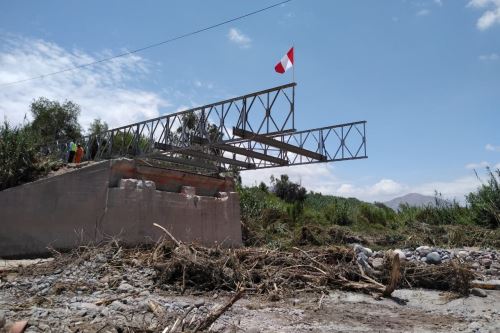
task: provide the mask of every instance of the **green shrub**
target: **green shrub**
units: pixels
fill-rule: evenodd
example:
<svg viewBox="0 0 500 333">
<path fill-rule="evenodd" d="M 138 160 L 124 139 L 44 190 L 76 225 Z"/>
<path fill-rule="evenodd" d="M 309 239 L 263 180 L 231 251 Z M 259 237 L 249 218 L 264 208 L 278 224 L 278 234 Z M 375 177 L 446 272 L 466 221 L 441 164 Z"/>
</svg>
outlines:
<svg viewBox="0 0 500 333">
<path fill-rule="evenodd" d="M 329 205 L 324 209 L 324 213 L 326 220 L 333 224 L 342 225 L 351 225 L 354 221 L 352 217 L 352 210 L 347 201 L 339 200 Z"/>
<path fill-rule="evenodd" d="M 48 171 L 45 166 L 41 161 L 42 158 L 37 147 L 37 135 L 33 132 L 29 126 L 17 127 L 11 127 L 6 120 L 3 125 L 0 125 L 0 190 L 1 190 L 35 180 L 40 175 Z"/>
<path fill-rule="evenodd" d="M 261 216 L 263 210 L 268 207 L 268 203 L 266 199 L 266 193 L 255 187 L 250 188 L 246 187 L 239 188 L 240 202 L 241 217 L 245 220 L 255 219 Z"/>
<path fill-rule="evenodd" d="M 366 222 L 372 224 L 378 224 L 386 226 L 388 221 L 388 217 L 384 209 L 378 207 L 374 205 L 366 203 L 364 203 L 359 206 L 358 217 L 359 219 L 363 219 Z"/>
</svg>

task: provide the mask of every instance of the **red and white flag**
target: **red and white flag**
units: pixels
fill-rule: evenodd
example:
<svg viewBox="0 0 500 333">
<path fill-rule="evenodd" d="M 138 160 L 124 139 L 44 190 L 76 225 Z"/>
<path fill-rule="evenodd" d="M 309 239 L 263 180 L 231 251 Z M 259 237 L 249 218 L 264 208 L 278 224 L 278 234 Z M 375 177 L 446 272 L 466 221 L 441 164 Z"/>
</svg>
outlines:
<svg viewBox="0 0 500 333">
<path fill-rule="evenodd" d="M 292 47 L 287 53 L 275 67 L 275 71 L 281 74 L 285 73 L 288 69 L 293 67 L 294 61 L 294 48 Z"/>
</svg>

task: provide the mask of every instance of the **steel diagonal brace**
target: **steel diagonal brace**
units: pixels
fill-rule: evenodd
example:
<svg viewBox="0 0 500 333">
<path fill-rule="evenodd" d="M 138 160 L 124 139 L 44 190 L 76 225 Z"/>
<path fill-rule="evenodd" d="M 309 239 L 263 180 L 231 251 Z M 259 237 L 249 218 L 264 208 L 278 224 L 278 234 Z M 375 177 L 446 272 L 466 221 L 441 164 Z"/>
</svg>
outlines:
<svg viewBox="0 0 500 333">
<path fill-rule="evenodd" d="M 242 138 L 261 143 L 284 150 L 300 155 L 308 157 L 320 161 L 326 161 L 326 156 L 300 147 L 296 146 L 262 135 L 236 128 L 233 128 L 233 134 L 238 136 Z"/>
</svg>

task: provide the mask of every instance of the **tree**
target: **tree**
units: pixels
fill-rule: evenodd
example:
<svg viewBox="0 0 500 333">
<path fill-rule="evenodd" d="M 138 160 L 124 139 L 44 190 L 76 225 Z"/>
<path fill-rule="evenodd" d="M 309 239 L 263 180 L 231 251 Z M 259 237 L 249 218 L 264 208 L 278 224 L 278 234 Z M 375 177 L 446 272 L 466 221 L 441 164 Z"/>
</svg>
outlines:
<svg viewBox="0 0 500 333">
<path fill-rule="evenodd" d="M 31 125 L 32 129 L 39 137 L 41 142 L 48 143 L 56 140 L 67 139 L 71 139 L 75 140 L 81 137 L 81 128 L 78 122 L 78 117 L 80 113 L 80 107 L 76 104 L 70 101 L 66 101 L 62 104 L 57 101 L 50 100 L 44 97 L 40 97 L 39 99 L 33 101 L 31 105 L 31 112 L 33 116 L 33 121 Z"/>
<path fill-rule="evenodd" d="M 288 175 L 284 174 L 286 175 L 281 175 L 279 179 L 275 178 L 271 175 L 271 182 L 273 185 L 272 192 L 276 194 L 280 198 L 286 201 L 286 202 L 293 203 L 297 202 L 302 203 L 306 198 L 307 190 L 303 187 L 296 183 L 290 181 Z"/>
<path fill-rule="evenodd" d="M 43 167 L 40 162 L 40 158 L 36 144 L 36 137 L 29 126 L 15 127 L 10 126 L 8 122 L 4 121 L 0 126 L 0 190 L 1 190 L 34 180 L 40 174 L 44 172 Z"/>
<path fill-rule="evenodd" d="M 88 132 L 89 135 L 94 135 L 102 133 L 108 131 L 108 124 L 104 121 L 103 121 L 99 118 L 97 118 L 93 120 L 93 121 L 90 125 L 87 132 Z"/>
</svg>

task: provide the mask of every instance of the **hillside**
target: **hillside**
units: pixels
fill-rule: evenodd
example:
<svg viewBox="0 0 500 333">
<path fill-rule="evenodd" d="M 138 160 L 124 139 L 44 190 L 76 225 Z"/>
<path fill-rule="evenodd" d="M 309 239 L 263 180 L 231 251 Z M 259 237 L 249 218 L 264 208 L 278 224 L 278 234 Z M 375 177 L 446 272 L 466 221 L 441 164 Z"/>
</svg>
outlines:
<svg viewBox="0 0 500 333">
<path fill-rule="evenodd" d="M 387 206 L 391 208 L 396 211 L 397 211 L 401 203 L 406 203 L 411 206 L 421 207 L 430 205 L 435 207 L 436 198 L 432 196 L 428 196 L 416 193 L 410 193 L 403 196 L 395 198 L 391 200 L 383 203 Z"/>
</svg>

